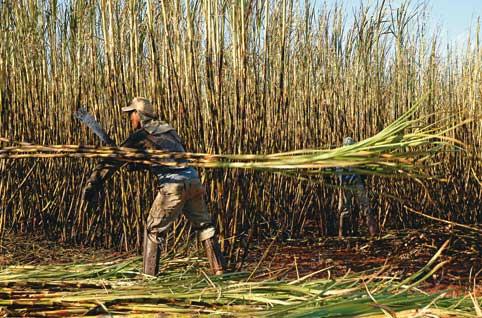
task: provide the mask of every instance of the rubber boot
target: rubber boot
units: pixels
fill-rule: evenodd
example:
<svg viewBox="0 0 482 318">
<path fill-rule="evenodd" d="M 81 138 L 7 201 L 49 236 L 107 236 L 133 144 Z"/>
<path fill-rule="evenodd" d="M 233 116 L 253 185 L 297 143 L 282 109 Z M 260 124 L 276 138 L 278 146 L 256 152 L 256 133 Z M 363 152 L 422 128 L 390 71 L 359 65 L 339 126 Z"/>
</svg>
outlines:
<svg viewBox="0 0 482 318">
<path fill-rule="evenodd" d="M 148 234 L 146 230 L 144 233 L 143 260 L 143 273 L 147 275 L 155 276 L 158 274 L 159 270 L 160 246 L 158 241 L 153 239 Z"/>
<path fill-rule="evenodd" d="M 218 243 L 215 238 L 210 238 L 203 241 L 203 243 L 212 272 L 215 275 L 222 275 L 224 272 L 226 266 L 224 257 L 221 251 Z"/>
</svg>

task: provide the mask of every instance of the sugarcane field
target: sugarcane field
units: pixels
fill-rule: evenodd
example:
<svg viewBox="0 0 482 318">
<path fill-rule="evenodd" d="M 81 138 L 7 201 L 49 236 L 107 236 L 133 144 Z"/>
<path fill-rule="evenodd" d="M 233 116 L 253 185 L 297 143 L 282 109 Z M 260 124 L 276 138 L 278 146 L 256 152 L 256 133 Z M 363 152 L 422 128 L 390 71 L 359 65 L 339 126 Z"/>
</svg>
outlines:
<svg viewBox="0 0 482 318">
<path fill-rule="evenodd" d="M 385 318 L 482 317 L 482 2 L 478 0 L 75 0 L 0 0 L 0 317 L 375 317 Z"/>
</svg>

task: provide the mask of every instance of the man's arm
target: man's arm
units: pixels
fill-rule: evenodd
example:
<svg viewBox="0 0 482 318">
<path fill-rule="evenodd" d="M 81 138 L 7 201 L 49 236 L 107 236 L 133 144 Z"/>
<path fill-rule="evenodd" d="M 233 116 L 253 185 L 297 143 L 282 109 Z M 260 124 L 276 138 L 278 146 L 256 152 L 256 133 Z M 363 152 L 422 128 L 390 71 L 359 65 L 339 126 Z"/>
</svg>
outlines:
<svg viewBox="0 0 482 318">
<path fill-rule="evenodd" d="M 82 200 L 89 202 L 96 201 L 98 198 L 98 193 L 101 189 L 104 182 L 110 178 L 117 170 L 125 164 L 124 162 L 112 160 L 113 159 L 105 159 L 98 163 L 94 168 L 83 190 Z M 145 147 L 144 146 L 143 142 L 145 139 L 147 134 L 145 130 L 141 129 L 132 133 L 121 145 L 123 147 L 133 148 L 137 148 L 141 149 Z"/>
<path fill-rule="evenodd" d="M 92 172 L 83 189 L 82 200 L 86 202 L 89 205 L 96 203 L 99 197 L 99 192 L 101 189 L 104 181 L 111 177 L 121 165 L 121 163 L 112 161 L 103 160 L 95 166 Z"/>
</svg>

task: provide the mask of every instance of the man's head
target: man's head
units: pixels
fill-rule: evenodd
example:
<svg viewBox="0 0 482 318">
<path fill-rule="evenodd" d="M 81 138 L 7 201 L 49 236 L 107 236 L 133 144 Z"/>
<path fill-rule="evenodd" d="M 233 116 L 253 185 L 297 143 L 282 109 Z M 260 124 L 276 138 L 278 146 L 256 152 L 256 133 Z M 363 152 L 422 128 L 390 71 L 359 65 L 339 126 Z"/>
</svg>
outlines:
<svg viewBox="0 0 482 318">
<path fill-rule="evenodd" d="M 128 106 L 122 108 L 122 112 L 128 112 L 130 118 L 131 124 L 134 129 L 138 129 L 141 128 L 142 117 L 146 117 L 152 119 L 157 119 L 157 115 L 152 104 L 148 99 L 141 97 L 135 97 L 132 101 Z"/>
<path fill-rule="evenodd" d="M 343 140 L 343 146 L 347 146 L 352 145 L 356 142 L 350 137 L 345 137 Z"/>
</svg>

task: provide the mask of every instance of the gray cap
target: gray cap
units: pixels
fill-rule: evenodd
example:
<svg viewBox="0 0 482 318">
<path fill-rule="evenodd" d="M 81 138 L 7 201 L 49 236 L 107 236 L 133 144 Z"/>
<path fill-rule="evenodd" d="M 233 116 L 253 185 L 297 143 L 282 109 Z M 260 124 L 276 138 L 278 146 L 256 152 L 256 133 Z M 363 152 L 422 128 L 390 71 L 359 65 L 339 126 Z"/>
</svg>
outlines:
<svg viewBox="0 0 482 318">
<path fill-rule="evenodd" d="M 125 112 L 129 112 L 135 110 L 147 116 L 152 118 L 156 118 L 158 117 L 151 102 L 147 99 L 142 97 L 135 97 L 132 101 L 129 106 L 123 107 L 122 106 L 122 111 Z"/>
</svg>

